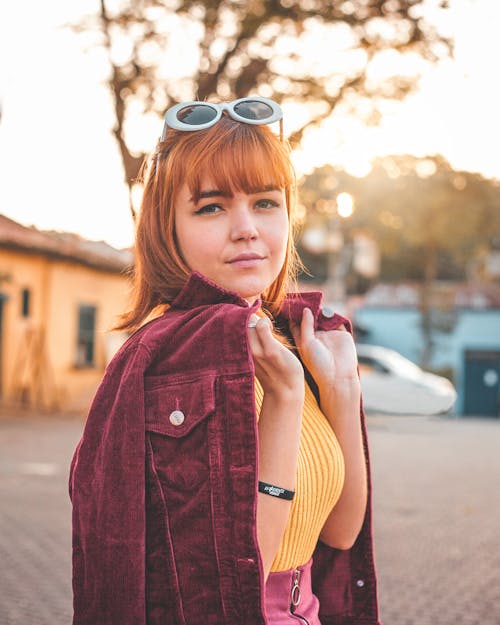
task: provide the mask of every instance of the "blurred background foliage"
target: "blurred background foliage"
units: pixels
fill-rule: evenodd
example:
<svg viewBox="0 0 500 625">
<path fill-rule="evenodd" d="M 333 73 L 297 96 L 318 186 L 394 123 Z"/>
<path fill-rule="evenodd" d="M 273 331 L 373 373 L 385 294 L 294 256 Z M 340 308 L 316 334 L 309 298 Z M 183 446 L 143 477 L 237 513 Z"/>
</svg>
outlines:
<svg viewBox="0 0 500 625">
<path fill-rule="evenodd" d="M 399 155 L 379 159 L 374 162 L 371 172 L 364 178 L 355 177 L 326 165 L 303 178 L 300 191 L 301 200 L 307 208 L 307 221 L 310 227 L 326 228 L 333 218 L 341 222 L 344 241 L 352 241 L 354 235 L 361 232 L 375 239 L 381 254 L 380 270 L 375 279 L 388 282 L 409 279 L 431 281 L 435 279 L 460 280 L 481 276 L 481 256 L 492 247 L 500 246 L 500 183 L 474 173 L 454 170 L 442 157 L 436 156 L 419 159 L 412 156 Z M 304 244 L 303 251 L 313 265 L 312 274 L 320 281 L 326 277 L 327 251 L 311 253 Z M 342 193 L 348 193 L 354 198 L 355 208 L 348 218 L 339 220 L 335 197 Z M 353 274 L 347 290 L 351 293 L 362 293 L 369 285 L 369 281 L 358 281 Z"/>
<path fill-rule="evenodd" d="M 302 208 L 300 216 L 303 222 L 298 245 L 300 255 L 310 272 L 301 279 L 333 287 L 329 294 L 332 300 L 345 301 L 346 296 L 363 294 L 377 282 L 400 282 L 410 280 L 419 283 L 419 306 L 423 341 L 421 363 L 425 365 L 430 361 L 433 348 L 433 333 L 437 328 L 433 313 L 436 303 L 433 287 L 436 280 L 481 282 L 494 280 L 485 270 L 489 254 L 500 251 L 500 183 L 470 172 L 453 170 L 443 157 L 436 156 L 419 159 L 403 155 L 377 159 L 367 177 L 357 178 L 328 166 L 317 169 L 302 180 L 301 191 Z M 342 216 L 342 196 L 350 198 L 354 205 Z M 356 262 L 361 255 L 369 260 L 369 264 Z"/>
</svg>

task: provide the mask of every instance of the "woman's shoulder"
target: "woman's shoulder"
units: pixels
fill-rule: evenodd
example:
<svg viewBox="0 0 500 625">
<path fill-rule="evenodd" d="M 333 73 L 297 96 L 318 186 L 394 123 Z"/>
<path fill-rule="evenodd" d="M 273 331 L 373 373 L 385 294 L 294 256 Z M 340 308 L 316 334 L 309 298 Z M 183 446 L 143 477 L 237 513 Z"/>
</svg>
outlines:
<svg viewBox="0 0 500 625">
<path fill-rule="evenodd" d="M 149 321 L 131 335 L 122 347 L 126 350 L 134 350 L 140 347 L 146 350 L 153 356 L 165 356 L 180 351 L 187 356 L 191 350 L 199 351 L 200 345 L 212 345 L 215 349 L 225 336 L 238 334 L 246 331 L 246 319 L 250 314 L 250 310 L 230 303 L 223 302 L 181 309 L 173 307 L 166 309 L 163 314 Z"/>
</svg>

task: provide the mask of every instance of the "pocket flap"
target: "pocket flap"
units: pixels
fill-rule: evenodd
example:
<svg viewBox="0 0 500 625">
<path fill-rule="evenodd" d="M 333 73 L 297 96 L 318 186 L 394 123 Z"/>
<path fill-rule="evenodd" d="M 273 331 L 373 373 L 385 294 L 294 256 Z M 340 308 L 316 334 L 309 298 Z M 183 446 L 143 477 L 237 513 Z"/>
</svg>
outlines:
<svg viewBox="0 0 500 625">
<path fill-rule="evenodd" d="M 192 381 L 186 381 L 155 386 L 145 391 L 145 408 L 146 430 L 176 438 L 182 437 L 189 433 L 195 426 L 213 413 L 215 408 L 214 377 L 205 377 Z"/>
</svg>

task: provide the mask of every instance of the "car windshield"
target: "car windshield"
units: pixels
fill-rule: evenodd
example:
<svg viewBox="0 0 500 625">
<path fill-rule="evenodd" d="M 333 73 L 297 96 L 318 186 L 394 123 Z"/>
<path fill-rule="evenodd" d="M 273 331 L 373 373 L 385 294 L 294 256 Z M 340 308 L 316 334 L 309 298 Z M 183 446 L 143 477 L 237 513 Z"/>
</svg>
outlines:
<svg viewBox="0 0 500 625">
<path fill-rule="evenodd" d="M 399 375 L 412 378 L 419 378 L 422 374 L 422 370 L 415 364 L 395 351 L 389 350 L 384 350 L 383 359 L 384 364 L 393 371 Z"/>
</svg>

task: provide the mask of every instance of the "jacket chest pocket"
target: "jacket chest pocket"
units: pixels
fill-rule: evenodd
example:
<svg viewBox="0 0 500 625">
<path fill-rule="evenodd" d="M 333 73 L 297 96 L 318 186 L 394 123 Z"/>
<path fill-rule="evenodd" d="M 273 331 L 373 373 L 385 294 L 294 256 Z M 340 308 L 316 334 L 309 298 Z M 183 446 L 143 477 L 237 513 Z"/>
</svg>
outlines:
<svg viewBox="0 0 500 625">
<path fill-rule="evenodd" d="M 192 381 L 184 381 L 180 383 L 162 384 L 160 380 L 146 378 L 145 403 L 146 430 L 152 432 L 176 439 L 183 438 L 188 434 L 199 424 L 215 412 L 214 377 L 206 377 Z"/>
<path fill-rule="evenodd" d="M 164 490 L 171 490 L 174 497 L 182 493 L 187 496 L 209 478 L 210 470 L 209 445 L 209 425 L 215 414 L 214 377 L 203 377 L 192 380 L 166 384 L 157 378 L 146 379 L 145 398 L 145 425 L 153 456 L 153 462 Z"/>
</svg>

